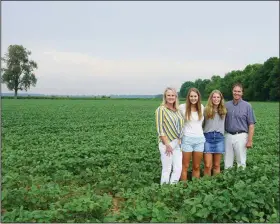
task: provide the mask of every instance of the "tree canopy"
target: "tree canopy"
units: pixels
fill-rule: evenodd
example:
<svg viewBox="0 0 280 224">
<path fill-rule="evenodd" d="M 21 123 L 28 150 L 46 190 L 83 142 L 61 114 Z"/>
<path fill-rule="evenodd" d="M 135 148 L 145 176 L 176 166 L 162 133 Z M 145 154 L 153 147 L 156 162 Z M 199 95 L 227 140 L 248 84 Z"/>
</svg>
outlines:
<svg viewBox="0 0 280 224">
<path fill-rule="evenodd" d="M 31 51 L 29 51 L 21 45 L 11 45 L 8 47 L 8 51 L 5 55 L 1 60 L 3 61 L 5 66 L 1 69 L 2 71 L 1 82 L 6 84 L 8 89 L 14 91 L 15 98 L 17 98 L 18 90 L 23 90 L 27 91 L 31 85 L 35 87 L 37 80 L 33 71 L 38 68 L 37 63 L 34 61 L 29 59 L 30 54 L 31 56 Z"/>
<path fill-rule="evenodd" d="M 280 101 L 280 63 L 279 58 L 275 57 L 271 57 L 262 64 L 256 64 L 248 65 L 242 70 L 235 70 L 225 74 L 223 78 L 218 75 L 213 75 L 210 80 L 208 79 L 198 79 L 194 81 L 187 81 L 182 84 L 180 90 L 180 97 L 186 98 L 187 93 L 189 88 L 193 87 L 198 88 L 200 92 L 203 99 L 207 99 L 209 95 L 213 90 L 217 89 L 221 91 L 226 99 L 232 99 L 232 85 L 237 82 L 242 83 L 244 91 L 244 99 L 252 101 Z"/>
</svg>

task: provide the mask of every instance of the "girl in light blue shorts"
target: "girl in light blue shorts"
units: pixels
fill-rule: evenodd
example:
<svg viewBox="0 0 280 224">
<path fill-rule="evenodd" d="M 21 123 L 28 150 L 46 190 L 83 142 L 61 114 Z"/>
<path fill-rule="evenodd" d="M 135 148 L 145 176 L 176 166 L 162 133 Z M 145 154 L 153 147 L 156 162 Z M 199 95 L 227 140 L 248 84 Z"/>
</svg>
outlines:
<svg viewBox="0 0 280 224">
<path fill-rule="evenodd" d="M 187 181 L 187 173 L 189 166 L 190 161 L 192 157 L 192 177 L 200 178 L 200 165 L 203 155 L 205 139 L 203 132 L 202 125 L 204 118 L 203 113 L 204 107 L 201 103 L 201 96 L 199 91 L 195 88 L 190 88 L 186 97 L 186 103 L 179 106 L 180 110 L 182 114 L 185 119 L 183 130 L 183 134 L 181 147 L 183 152 L 183 157 L 182 168 L 181 181 Z"/>
</svg>

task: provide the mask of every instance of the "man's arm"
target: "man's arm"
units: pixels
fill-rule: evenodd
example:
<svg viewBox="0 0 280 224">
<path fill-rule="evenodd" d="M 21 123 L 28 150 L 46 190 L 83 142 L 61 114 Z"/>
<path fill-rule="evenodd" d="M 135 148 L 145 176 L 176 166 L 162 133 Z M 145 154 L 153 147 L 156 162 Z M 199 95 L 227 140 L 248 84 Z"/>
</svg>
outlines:
<svg viewBox="0 0 280 224">
<path fill-rule="evenodd" d="M 247 149 L 252 147 L 253 143 L 254 128 L 254 124 L 250 124 L 249 126 L 248 135 L 248 139 L 246 145 Z"/>
<path fill-rule="evenodd" d="M 249 107 L 247 119 L 248 125 L 249 125 L 248 130 L 248 139 L 246 145 L 247 149 L 250 148 L 252 148 L 253 142 L 254 128 L 255 122 L 256 124 L 256 119 L 254 113 L 254 112 L 251 105 Z"/>
</svg>

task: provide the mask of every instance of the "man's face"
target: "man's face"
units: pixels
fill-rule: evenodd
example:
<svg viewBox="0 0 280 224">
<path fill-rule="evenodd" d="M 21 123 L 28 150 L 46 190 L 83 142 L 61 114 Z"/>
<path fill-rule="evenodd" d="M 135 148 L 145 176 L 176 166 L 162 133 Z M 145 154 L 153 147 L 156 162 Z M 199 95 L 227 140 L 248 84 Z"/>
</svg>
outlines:
<svg viewBox="0 0 280 224">
<path fill-rule="evenodd" d="M 243 93 L 242 88 L 238 86 L 235 86 L 233 89 L 233 96 L 234 100 L 238 100 L 242 97 Z"/>
</svg>

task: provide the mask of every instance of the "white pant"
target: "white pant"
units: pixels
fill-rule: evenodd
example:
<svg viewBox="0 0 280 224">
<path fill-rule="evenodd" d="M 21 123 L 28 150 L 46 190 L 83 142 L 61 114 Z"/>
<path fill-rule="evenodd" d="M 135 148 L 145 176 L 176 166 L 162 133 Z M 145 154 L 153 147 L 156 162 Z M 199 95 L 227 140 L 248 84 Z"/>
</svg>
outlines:
<svg viewBox="0 0 280 224">
<path fill-rule="evenodd" d="M 159 150 L 161 155 L 162 171 L 161 180 L 161 184 L 165 183 L 168 184 L 170 183 L 173 184 L 178 182 L 180 178 L 182 169 L 182 151 L 181 151 L 178 139 L 174 139 L 170 144 L 173 149 L 173 153 L 167 157 L 166 152 L 166 147 L 163 143 L 159 142 Z M 172 167 L 173 165 L 173 170 L 172 175 L 171 172 Z M 170 179 L 170 174 L 171 174 L 171 178 Z"/>
<path fill-rule="evenodd" d="M 225 145 L 224 164 L 224 168 L 227 169 L 233 166 L 234 158 L 235 156 L 236 158 L 237 165 L 238 167 L 242 166 L 244 169 L 246 166 L 246 158 L 247 150 L 246 145 L 248 138 L 248 134 L 246 133 L 242 133 L 233 135 L 226 132 L 225 137 Z"/>
</svg>

